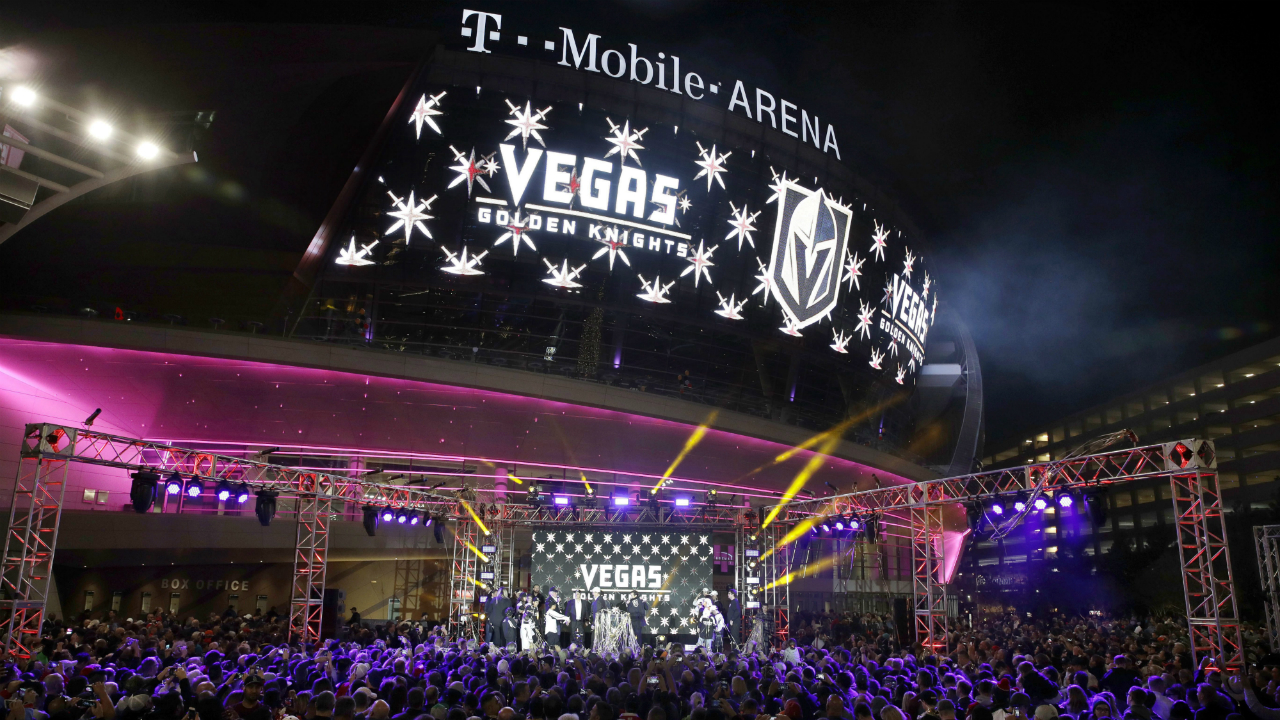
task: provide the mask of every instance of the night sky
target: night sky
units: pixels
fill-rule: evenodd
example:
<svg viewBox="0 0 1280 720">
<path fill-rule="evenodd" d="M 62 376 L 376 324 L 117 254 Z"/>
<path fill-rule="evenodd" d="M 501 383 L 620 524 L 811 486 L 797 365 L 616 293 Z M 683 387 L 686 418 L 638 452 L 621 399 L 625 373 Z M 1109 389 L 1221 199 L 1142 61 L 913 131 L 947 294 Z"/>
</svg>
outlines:
<svg viewBox="0 0 1280 720">
<path fill-rule="evenodd" d="M 470 0 L 465 7 L 511 13 L 538 11 L 568 26 L 689 58 L 703 66 L 775 92 L 835 122 L 844 161 L 898 200 L 926 234 L 943 299 L 959 308 L 975 335 L 985 372 L 989 453 L 1038 424 L 1275 335 L 1276 318 L 1276 108 L 1266 27 L 1251 5 L 860 4 L 705 2 L 506 3 Z M 186 191 L 186 233 L 224 233 L 215 245 L 268 250 L 284 258 L 303 249 L 361 147 L 360 131 L 379 119 L 411 66 L 431 47 L 433 30 L 456 31 L 463 3 L 323 3 L 293 12 L 198 4 L 27 3 L 0 13 L 0 80 L 44 81 L 72 104 L 114 103 L 152 118 L 166 111 L 218 110 L 201 159 L 219 191 Z M 51 229 L 18 236 L 0 249 L 0 263 L 68 228 L 49 219 Z"/>
</svg>

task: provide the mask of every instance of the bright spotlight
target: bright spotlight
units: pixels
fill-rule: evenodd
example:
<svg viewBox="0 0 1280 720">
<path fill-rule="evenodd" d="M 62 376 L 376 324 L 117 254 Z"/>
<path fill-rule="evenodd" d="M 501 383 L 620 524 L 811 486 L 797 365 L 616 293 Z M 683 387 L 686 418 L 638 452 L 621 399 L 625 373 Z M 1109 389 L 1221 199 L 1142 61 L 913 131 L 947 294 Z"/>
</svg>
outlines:
<svg viewBox="0 0 1280 720">
<path fill-rule="evenodd" d="M 236 487 L 235 494 L 235 499 L 238 504 L 243 504 L 247 502 L 250 496 L 250 489 L 246 484 L 242 483 Z"/>
<path fill-rule="evenodd" d="M 837 531 L 842 531 L 845 529 L 844 522 L 842 521 L 838 521 L 835 523 L 835 527 Z"/>
<path fill-rule="evenodd" d="M 554 504 L 558 506 L 568 506 L 570 503 L 570 497 L 561 495 L 555 495 L 553 499 Z"/>
<path fill-rule="evenodd" d="M 1070 494 L 1062 493 L 1057 498 L 1057 502 L 1060 507 L 1065 508 L 1070 508 L 1073 504 L 1074 501 Z"/>
<path fill-rule="evenodd" d="M 25 107 L 30 107 L 35 103 L 37 96 L 35 92 L 26 86 L 19 86 L 12 91 L 11 100 L 16 104 Z"/>
<path fill-rule="evenodd" d="M 144 141 L 136 147 L 136 152 L 138 157 L 144 160 L 151 160 L 158 156 L 159 152 L 159 148 L 153 143 Z"/>
<path fill-rule="evenodd" d="M 401 510 L 396 516 L 396 520 L 398 524 L 407 524 L 409 518 L 407 511 Z"/>
<path fill-rule="evenodd" d="M 191 498 L 199 498 L 203 493 L 203 484 L 198 479 L 193 477 L 188 483 L 186 493 Z"/>
<path fill-rule="evenodd" d="M 176 472 L 170 476 L 166 482 L 166 494 L 171 496 L 180 494 L 182 487 L 182 477 Z"/>
<path fill-rule="evenodd" d="M 691 499 L 687 497 L 676 497 L 674 500 L 674 505 L 677 507 L 689 507 L 691 503 Z"/>
<path fill-rule="evenodd" d="M 395 518 L 395 514 L 393 510 L 389 507 L 384 509 L 381 513 L 381 520 L 384 522 L 392 522 Z"/>
<path fill-rule="evenodd" d="M 1035 499 L 1033 503 L 1034 508 L 1039 511 L 1043 511 L 1048 508 L 1049 504 L 1047 499 L 1041 496 Z"/>
<path fill-rule="evenodd" d="M 410 511 L 409 516 L 408 524 L 411 526 L 417 526 L 420 522 L 420 518 L 418 514 Z"/>
<path fill-rule="evenodd" d="M 625 507 L 629 506 L 630 502 L 630 498 L 626 496 L 613 496 L 613 503 L 615 507 Z"/>
<path fill-rule="evenodd" d="M 1005 507 L 1001 502 L 997 501 L 993 501 L 989 507 L 989 511 L 993 514 L 997 516 L 1003 515 L 1005 511 Z"/>
<path fill-rule="evenodd" d="M 91 122 L 88 128 L 89 135 L 95 139 L 100 140 L 105 140 L 111 136 L 114 128 L 104 120 L 98 119 Z"/>
<path fill-rule="evenodd" d="M 218 484 L 216 494 L 219 501 L 226 501 L 233 495 L 233 490 L 230 484 L 225 481 L 223 481 Z"/>
</svg>

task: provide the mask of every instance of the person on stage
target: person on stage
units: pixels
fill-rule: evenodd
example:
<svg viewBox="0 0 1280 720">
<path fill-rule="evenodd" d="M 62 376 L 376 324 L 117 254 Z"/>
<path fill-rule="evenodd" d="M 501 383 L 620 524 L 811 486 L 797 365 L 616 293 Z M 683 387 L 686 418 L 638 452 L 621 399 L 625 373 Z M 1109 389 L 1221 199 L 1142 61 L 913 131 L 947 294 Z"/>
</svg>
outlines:
<svg viewBox="0 0 1280 720">
<path fill-rule="evenodd" d="M 724 616 L 730 642 L 734 648 L 741 642 L 740 629 L 742 618 L 742 608 L 737 596 L 736 588 L 728 588 L 728 602 Z"/>
<path fill-rule="evenodd" d="M 581 646 L 585 645 L 586 627 L 590 607 L 586 601 L 582 599 L 582 591 L 576 588 L 573 592 L 573 599 L 568 603 L 567 614 L 569 618 L 571 642 Z"/>
<path fill-rule="evenodd" d="M 516 607 L 508 603 L 505 609 L 502 624 L 503 628 L 504 646 L 514 644 L 518 646 L 520 638 L 521 620 Z"/>
<path fill-rule="evenodd" d="M 534 649 L 538 636 L 537 627 L 539 611 L 537 602 L 531 594 L 522 594 L 518 607 L 520 618 L 520 650 L 525 651 Z"/>
<path fill-rule="evenodd" d="M 508 642 L 503 625 L 506 614 L 506 610 L 511 604 L 506 595 L 504 587 L 498 586 L 494 590 L 485 606 L 486 610 L 486 641 L 503 646 Z"/>
<path fill-rule="evenodd" d="M 630 617 L 632 628 L 637 640 L 643 644 L 645 644 L 642 638 L 647 628 L 646 617 L 650 608 L 648 603 L 640 598 L 638 591 L 632 590 L 625 608 L 627 613 Z"/>
<path fill-rule="evenodd" d="M 721 614 L 710 597 L 703 597 L 698 600 L 695 607 L 696 623 L 696 628 L 698 636 L 697 644 L 705 648 L 708 652 L 712 652 L 716 643 L 716 639 L 724 630 L 724 620 Z"/>
<path fill-rule="evenodd" d="M 567 622 L 571 619 L 562 613 L 559 607 L 560 602 L 559 593 L 553 585 L 549 588 L 544 615 L 544 622 L 545 640 L 548 646 L 556 648 L 562 647 L 560 639 L 560 623 Z"/>
</svg>

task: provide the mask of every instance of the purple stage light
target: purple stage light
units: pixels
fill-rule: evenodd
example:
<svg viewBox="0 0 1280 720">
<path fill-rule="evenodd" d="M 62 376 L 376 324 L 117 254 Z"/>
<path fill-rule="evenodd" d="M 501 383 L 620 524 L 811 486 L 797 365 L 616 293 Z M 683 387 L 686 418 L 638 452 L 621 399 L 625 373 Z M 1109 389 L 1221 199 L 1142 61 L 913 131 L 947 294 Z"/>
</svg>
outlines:
<svg viewBox="0 0 1280 720">
<path fill-rule="evenodd" d="M 565 496 L 555 496 L 553 499 L 554 504 L 561 506 L 567 506 L 571 503 L 569 497 Z"/>
<path fill-rule="evenodd" d="M 194 498 L 199 497 L 202 492 L 202 488 L 195 484 L 193 484 L 188 487 L 187 492 L 188 496 Z"/>
<path fill-rule="evenodd" d="M 995 515 L 999 516 L 1003 515 L 1005 509 L 1002 503 L 998 502 L 993 502 L 990 507 L 990 512 Z"/>
<path fill-rule="evenodd" d="M 395 516 L 393 511 L 388 508 L 383 511 L 381 517 L 382 521 L 389 522 L 393 520 Z"/>
<path fill-rule="evenodd" d="M 1048 503 L 1047 499 L 1042 496 L 1036 498 L 1033 504 L 1035 509 L 1039 511 L 1043 511 L 1048 508 L 1049 503 Z"/>
<path fill-rule="evenodd" d="M 691 503 L 690 498 L 686 497 L 677 497 L 674 501 L 675 507 L 689 507 Z"/>
<path fill-rule="evenodd" d="M 624 507 L 629 506 L 630 502 L 630 498 L 623 496 L 614 496 L 613 501 L 615 507 Z"/>
<path fill-rule="evenodd" d="M 1063 508 L 1069 508 L 1073 505 L 1073 501 L 1072 497 L 1068 494 L 1062 494 L 1058 496 L 1057 501 L 1058 505 Z"/>
</svg>

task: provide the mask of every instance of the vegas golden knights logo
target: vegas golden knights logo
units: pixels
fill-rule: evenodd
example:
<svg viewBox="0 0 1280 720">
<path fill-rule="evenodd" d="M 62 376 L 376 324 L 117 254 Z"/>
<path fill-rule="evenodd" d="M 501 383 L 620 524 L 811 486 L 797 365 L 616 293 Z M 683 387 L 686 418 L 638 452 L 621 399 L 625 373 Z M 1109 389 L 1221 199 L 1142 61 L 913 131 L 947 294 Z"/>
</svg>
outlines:
<svg viewBox="0 0 1280 720">
<path fill-rule="evenodd" d="M 780 193 L 769 272 L 773 294 L 797 328 L 813 324 L 829 314 L 837 302 L 842 264 L 847 245 L 852 216 L 851 209 L 829 197 L 821 190 L 809 190 L 789 181 L 784 181 Z"/>
</svg>

